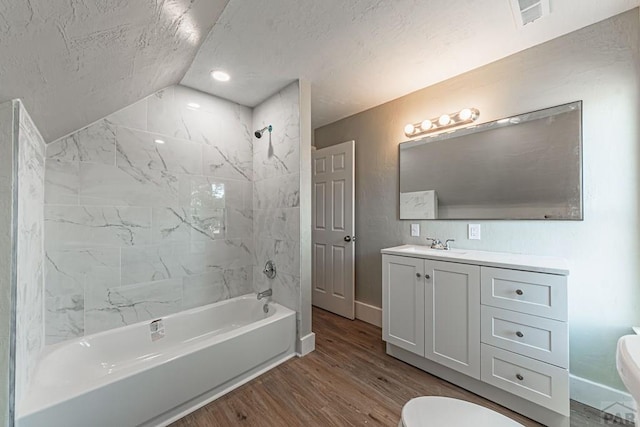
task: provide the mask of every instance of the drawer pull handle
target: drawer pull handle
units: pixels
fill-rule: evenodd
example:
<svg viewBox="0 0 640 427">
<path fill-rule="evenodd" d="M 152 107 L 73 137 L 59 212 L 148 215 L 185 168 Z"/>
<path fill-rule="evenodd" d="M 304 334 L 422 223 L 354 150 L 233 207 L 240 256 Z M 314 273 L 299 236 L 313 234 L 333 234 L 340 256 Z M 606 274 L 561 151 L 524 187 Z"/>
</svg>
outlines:
<svg viewBox="0 0 640 427">
<path fill-rule="evenodd" d="M 517 374 L 516 377 L 519 381 L 525 380 L 524 379 L 524 378 L 521 374 Z"/>
<path fill-rule="evenodd" d="M 419 278 L 421 278 L 421 274 L 420 273 L 416 273 L 416 277 Z"/>
<path fill-rule="evenodd" d="M 523 291 L 521 289 L 517 289 L 516 292 L 516 294 L 521 296 L 522 294 L 523 296 Z"/>
<path fill-rule="evenodd" d="M 524 335 L 522 332 L 518 331 L 516 333 L 517 337 L 522 338 Z"/>
</svg>

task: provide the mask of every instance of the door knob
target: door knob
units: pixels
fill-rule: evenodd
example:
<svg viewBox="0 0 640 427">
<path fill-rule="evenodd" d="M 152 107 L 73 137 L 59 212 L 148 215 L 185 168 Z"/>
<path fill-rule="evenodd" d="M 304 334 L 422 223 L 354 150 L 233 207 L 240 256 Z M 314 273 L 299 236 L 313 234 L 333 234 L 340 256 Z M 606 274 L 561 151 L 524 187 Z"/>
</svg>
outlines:
<svg viewBox="0 0 640 427">
<path fill-rule="evenodd" d="M 425 274 L 425 278 L 428 279 L 430 279 L 430 275 L 429 274 Z"/>
<path fill-rule="evenodd" d="M 516 294 L 520 296 L 523 295 L 523 291 L 521 289 L 517 289 L 516 292 Z"/>
<path fill-rule="evenodd" d="M 516 377 L 519 381 L 523 381 L 524 379 L 524 378 L 521 374 L 517 374 Z"/>
<path fill-rule="evenodd" d="M 345 236 L 344 239 L 345 242 L 355 242 L 356 238 L 355 236 Z"/>
<path fill-rule="evenodd" d="M 419 278 L 421 278 L 421 273 L 416 273 L 416 277 Z"/>
<path fill-rule="evenodd" d="M 524 335 L 522 332 L 518 331 L 516 333 L 517 337 L 522 338 Z"/>
</svg>

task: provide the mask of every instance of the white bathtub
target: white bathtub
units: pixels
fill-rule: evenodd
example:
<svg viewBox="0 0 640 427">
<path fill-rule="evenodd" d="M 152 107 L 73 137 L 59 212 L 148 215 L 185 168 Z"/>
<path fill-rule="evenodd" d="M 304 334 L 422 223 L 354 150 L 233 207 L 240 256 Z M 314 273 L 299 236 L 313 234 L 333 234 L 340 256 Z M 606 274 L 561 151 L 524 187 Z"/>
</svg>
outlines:
<svg viewBox="0 0 640 427">
<path fill-rule="evenodd" d="M 165 337 L 152 341 L 151 320 L 65 342 L 46 348 L 25 397 L 18 407 L 17 427 L 90 427 L 165 426 L 293 356 L 295 351 L 295 312 L 275 303 L 269 303 L 269 314 L 263 312 L 264 301 L 257 301 L 255 293 L 161 318 Z"/>
</svg>

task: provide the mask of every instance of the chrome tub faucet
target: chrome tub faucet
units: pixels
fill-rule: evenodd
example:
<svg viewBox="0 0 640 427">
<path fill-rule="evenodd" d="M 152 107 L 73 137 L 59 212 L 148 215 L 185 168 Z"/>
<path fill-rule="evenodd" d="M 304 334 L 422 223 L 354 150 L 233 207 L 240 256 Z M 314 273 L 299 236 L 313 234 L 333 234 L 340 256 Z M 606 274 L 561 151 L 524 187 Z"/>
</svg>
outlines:
<svg viewBox="0 0 640 427">
<path fill-rule="evenodd" d="M 266 297 L 268 297 L 272 296 L 272 289 L 267 289 L 267 290 L 260 292 L 257 295 L 257 299 L 260 300 Z"/>
</svg>

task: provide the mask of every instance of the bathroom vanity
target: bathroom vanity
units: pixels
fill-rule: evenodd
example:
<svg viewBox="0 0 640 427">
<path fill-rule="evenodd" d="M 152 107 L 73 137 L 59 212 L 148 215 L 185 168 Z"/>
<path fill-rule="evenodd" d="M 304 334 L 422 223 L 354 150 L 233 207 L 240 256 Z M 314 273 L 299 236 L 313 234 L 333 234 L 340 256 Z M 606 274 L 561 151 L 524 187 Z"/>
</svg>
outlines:
<svg viewBox="0 0 640 427">
<path fill-rule="evenodd" d="M 569 426 L 568 326 L 567 321 L 567 278 L 569 271 L 564 260 L 556 258 L 465 250 L 434 250 L 426 246 L 406 245 L 382 250 L 383 272 L 383 336 L 388 354 L 500 404 L 548 426 Z"/>
</svg>

